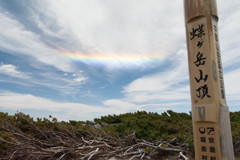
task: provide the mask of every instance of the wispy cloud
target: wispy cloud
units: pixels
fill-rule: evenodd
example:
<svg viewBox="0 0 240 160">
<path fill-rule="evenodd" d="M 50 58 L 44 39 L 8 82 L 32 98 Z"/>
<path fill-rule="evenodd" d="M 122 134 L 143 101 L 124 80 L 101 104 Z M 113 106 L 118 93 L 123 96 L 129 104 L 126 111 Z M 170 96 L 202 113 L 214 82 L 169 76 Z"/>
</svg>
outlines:
<svg viewBox="0 0 240 160">
<path fill-rule="evenodd" d="M 162 112 L 171 109 L 181 112 L 187 112 L 191 110 L 190 93 L 189 81 L 188 78 L 187 53 L 185 49 L 179 49 L 176 54 L 174 54 L 173 58 L 170 58 L 171 66 L 165 68 L 162 72 L 158 72 L 153 74 L 146 75 L 137 79 L 136 79 L 127 85 L 123 87 L 122 93 L 124 94 L 124 97 L 120 99 L 112 99 L 104 101 L 104 105 L 109 106 L 113 106 L 117 109 L 125 109 L 126 111 L 130 111 L 143 110 L 155 112 Z"/>
<path fill-rule="evenodd" d="M 17 55 L 21 54 L 23 56 L 28 56 L 33 57 L 39 62 L 49 65 L 53 66 L 62 71 L 74 71 L 74 68 L 70 61 L 56 54 L 56 50 L 50 48 L 43 43 L 40 39 L 38 33 L 35 33 L 30 31 L 25 28 L 23 24 L 19 23 L 18 21 L 14 19 L 7 13 L 0 12 L 0 49 L 5 52 Z"/>
<path fill-rule="evenodd" d="M 184 35 L 183 10 L 178 6 L 183 4 L 178 1 L 174 3 L 162 3 L 159 6 L 159 1 L 155 0 L 148 2 L 141 1 L 141 3 L 135 0 L 128 1 L 128 3 L 121 1 L 92 1 L 88 3 L 81 1 L 66 2 L 61 0 L 57 1 L 48 1 L 44 0 L 24 5 L 24 1 L 17 3 L 19 8 L 11 8 L 5 6 L 12 6 L 6 2 L 1 9 L 1 25 L 0 49 L 11 54 L 20 54 L 33 57 L 39 62 L 53 66 L 62 71 L 70 72 L 76 70 L 77 65 L 73 63 L 66 57 L 59 54 L 64 50 L 71 52 L 69 53 L 79 52 L 89 56 L 96 53 L 100 57 L 111 57 L 115 61 L 110 63 L 103 62 L 100 67 L 106 67 L 107 71 L 114 69 L 131 68 L 140 68 L 156 66 L 155 62 L 138 61 L 138 56 L 147 58 L 158 57 L 165 58 L 174 54 L 179 47 L 179 45 L 183 45 Z M 170 9 L 174 12 L 169 13 L 172 18 L 168 18 L 165 14 L 166 8 Z M 81 61 L 82 64 L 93 65 L 87 61 Z M 131 63 L 123 57 L 132 57 Z M 14 37 L 9 35 L 15 35 Z"/>
<path fill-rule="evenodd" d="M 162 72 L 151 74 L 153 75 L 147 75 L 138 79 L 135 80 L 125 87 L 124 88 L 124 92 L 126 96 L 129 101 L 140 103 L 150 103 L 155 102 L 164 103 L 164 101 L 174 100 L 175 101 L 180 101 L 184 100 L 189 99 L 189 92 L 188 73 L 187 60 L 186 51 L 180 49 L 179 53 L 174 55 L 175 57 L 176 58 L 172 59 L 174 66 L 173 64 L 172 68 Z"/>
<path fill-rule="evenodd" d="M 20 71 L 17 66 L 16 66 L 12 64 L 1 64 L 0 67 L 0 75 L 2 75 L 0 82 L 4 82 L 9 84 L 13 84 L 17 85 L 24 90 L 27 87 L 33 87 L 38 90 L 45 88 L 49 90 L 57 92 L 61 95 L 65 94 L 66 95 L 70 95 L 70 94 L 74 95 L 85 91 L 81 91 L 82 86 L 86 83 L 88 82 L 88 77 L 83 74 L 82 71 L 74 72 L 66 73 L 68 72 L 62 72 L 62 74 L 56 73 L 56 71 L 51 69 L 47 70 L 34 71 L 30 73 L 24 71 Z M 17 80 L 15 79 L 18 78 Z"/>
<path fill-rule="evenodd" d="M 179 46 L 184 38 L 184 33 L 183 12 L 178 6 L 183 4 L 178 1 L 172 4 L 166 3 L 159 5 L 159 1 L 155 0 L 150 2 L 141 1 L 139 4 L 137 0 L 128 1 L 128 3 L 121 1 L 97 1 L 95 0 L 88 3 L 81 1 L 68 2 L 60 0 L 61 1 L 44 1 L 37 4 L 38 15 L 34 17 L 34 21 L 38 27 L 43 31 L 44 35 L 51 37 L 54 35 L 61 40 L 60 43 L 54 45 L 61 45 L 66 50 L 72 52 L 77 52 L 81 51 L 87 55 L 91 55 L 97 53 L 97 56 L 102 57 L 114 57 L 117 64 L 116 66 L 124 66 L 125 62 L 129 63 L 121 59 L 120 58 L 118 63 L 118 57 L 125 54 L 130 55 L 141 55 L 146 57 L 159 55 L 162 57 L 167 57 L 174 53 Z M 169 13 L 172 18 L 166 18 L 165 12 L 165 7 L 170 9 L 174 12 Z M 62 44 L 67 40 L 76 45 L 74 46 L 69 44 L 69 46 Z M 106 63 L 105 65 L 109 68 L 115 67 L 114 65 Z M 46 22 L 42 17 L 46 17 L 50 20 Z M 136 62 L 137 66 L 141 67 L 138 62 Z M 55 27 L 58 32 L 55 34 Z M 65 40 L 60 37 L 65 36 Z M 131 66 L 130 67 L 134 66 L 134 61 Z M 64 35 L 60 35 L 61 32 Z"/>
<path fill-rule="evenodd" d="M 0 67 L 0 74 L 4 74 L 9 76 L 18 78 L 23 79 L 29 79 L 30 77 L 30 75 L 23 72 L 19 71 L 17 66 L 15 66 L 12 64 L 1 64 Z"/>
<path fill-rule="evenodd" d="M 219 6 L 218 4 L 219 10 L 219 29 L 220 45 L 222 57 L 223 65 L 223 67 L 226 67 L 227 71 L 232 68 L 239 67 L 240 59 L 240 49 L 239 47 L 240 39 L 237 33 L 239 32 L 240 22 L 238 19 L 240 15 L 240 8 L 239 1 L 233 0 L 229 1 L 219 0 Z"/>
</svg>

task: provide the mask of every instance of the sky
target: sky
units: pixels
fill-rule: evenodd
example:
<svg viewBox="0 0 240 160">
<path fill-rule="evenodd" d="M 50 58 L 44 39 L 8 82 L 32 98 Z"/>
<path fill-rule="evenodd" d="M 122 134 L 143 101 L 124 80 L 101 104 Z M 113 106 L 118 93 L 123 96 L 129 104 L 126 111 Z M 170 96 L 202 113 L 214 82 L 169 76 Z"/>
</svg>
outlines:
<svg viewBox="0 0 240 160">
<path fill-rule="evenodd" d="M 162 0 L 73 0 L 37 0 L 33 1 L 27 0 L 1 0 L 0 5 L 0 111 L 10 113 L 23 112 L 34 117 L 47 117 L 51 115 L 61 120 L 90 120 L 111 114 L 120 114 L 129 112 L 142 111 L 162 113 L 167 110 L 190 113 L 191 105 L 184 17 L 183 0 L 168 1 Z M 239 36 L 240 20 L 240 0 L 217 0 L 219 19 L 218 25 L 227 103 L 230 111 L 239 111 L 240 93 L 240 40 Z"/>
</svg>

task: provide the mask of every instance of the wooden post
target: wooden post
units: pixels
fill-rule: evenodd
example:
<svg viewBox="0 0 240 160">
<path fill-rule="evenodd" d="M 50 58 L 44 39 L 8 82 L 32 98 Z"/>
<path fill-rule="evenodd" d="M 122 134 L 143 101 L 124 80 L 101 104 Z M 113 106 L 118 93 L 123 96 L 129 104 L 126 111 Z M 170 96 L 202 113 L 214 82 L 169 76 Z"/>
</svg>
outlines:
<svg viewBox="0 0 240 160">
<path fill-rule="evenodd" d="M 218 17 L 217 13 L 216 0 L 184 0 L 186 33 L 188 52 L 188 57 L 192 106 L 193 128 L 194 136 L 195 158 L 197 160 L 234 160 L 233 146 L 228 107 L 226 103 L 226 99 L 224 87 L 223 76 L 219 43 L 217 22 L 218 24 Z"/>
</svg>

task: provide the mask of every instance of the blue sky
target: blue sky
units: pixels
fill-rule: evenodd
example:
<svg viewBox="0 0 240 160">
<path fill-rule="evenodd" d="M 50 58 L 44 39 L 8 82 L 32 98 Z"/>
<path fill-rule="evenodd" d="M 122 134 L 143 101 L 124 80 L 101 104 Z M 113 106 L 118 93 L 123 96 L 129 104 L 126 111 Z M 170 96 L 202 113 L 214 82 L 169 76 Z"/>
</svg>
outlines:
<svg viewBox="0 0 240 160">
<path fill-rule="evenodd" d="M 160 113 L 169 109 L 179 112 L 189 112 L 191 108 L 186 45 L 183 6 L 183 1 L 176 0 L 169 2 L 162 0 L 151 0 L 147 1 L 141 0 L 74 0 L 70 1 L 62 0 L 37 0 L 33 1 L 25 0 L 6 0 L 0 2 L 0 110 L 12 114 L 19 111 L 29 114 L 35 117 L 47 117 L 51 114 L 61 120 L 91 120 L 96 117 L 111 114 L 118 114 L 140 110 Z M 238 0 L 218 0 L 219 26 L 219 32 L 227 102 L 231 111 L 238 111 L 240 99 L 240 44 L 239 32 L 240 24 L 240 5 Z"/>
</svg>

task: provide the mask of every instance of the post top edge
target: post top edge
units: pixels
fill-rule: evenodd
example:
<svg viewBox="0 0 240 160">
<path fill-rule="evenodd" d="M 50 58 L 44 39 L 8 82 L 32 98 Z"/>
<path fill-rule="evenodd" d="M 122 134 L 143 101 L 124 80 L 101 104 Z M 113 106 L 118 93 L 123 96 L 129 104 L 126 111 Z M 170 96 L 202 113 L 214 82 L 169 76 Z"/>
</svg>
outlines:
<svg viewBox="0 0 240 160">
<path fill-rule="evenodd" d="M 187 22 L 193 18 L 201 16 L 213 16 L 218 17 L 217 10 L 216 0 L 184 0 L 185 19 L 186 23 Z"/>
</svg>

